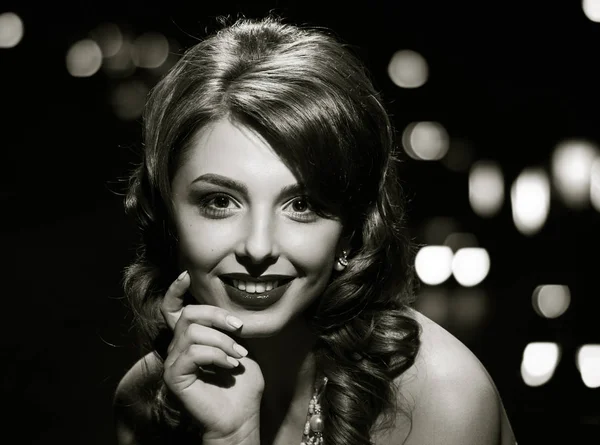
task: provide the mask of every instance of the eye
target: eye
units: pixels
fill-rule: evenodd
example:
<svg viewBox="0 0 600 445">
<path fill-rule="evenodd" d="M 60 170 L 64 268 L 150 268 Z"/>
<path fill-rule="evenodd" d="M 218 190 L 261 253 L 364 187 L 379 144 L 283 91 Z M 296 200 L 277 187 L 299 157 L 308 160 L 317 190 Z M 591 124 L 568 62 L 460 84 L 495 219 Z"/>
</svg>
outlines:
<svg viewBox="0 0 600 445">
<path fill-rule="evenodd" d="M 293 203 L 292 204 L 293 210 L 299 212 L 304 212 L 309 209 L 309 205 L 306 199 L 302 198 L 298 198 L 291 202 Z"/>
<path fill-rule="evenodd" d="M 201 200 L 199 206 L 200 212 L 206 216 L 213 218 L 223 218 L 228 216 L 234 212 L 238 208 L 232 198 L 224 194 L 214 194 L 206 197 Z"/>
<path fill-rule="evenodd" d="M 291 210 L 290 213 L 293 219 L 305 222 L 312 222 L 316 220 L 318 216 L 313 209 L 312 205 L 307 197 L 297 197 L 290 201 L 286 209 L 288 208 Z"/>
<path fill-rule="evenodd" d="M 212 201 L 215 207 L 220 208 L 226 208 L 229 206 L 230 200 L 228 197 L 224 196 L 217 196 L 212 199 Z"/>
</svg>

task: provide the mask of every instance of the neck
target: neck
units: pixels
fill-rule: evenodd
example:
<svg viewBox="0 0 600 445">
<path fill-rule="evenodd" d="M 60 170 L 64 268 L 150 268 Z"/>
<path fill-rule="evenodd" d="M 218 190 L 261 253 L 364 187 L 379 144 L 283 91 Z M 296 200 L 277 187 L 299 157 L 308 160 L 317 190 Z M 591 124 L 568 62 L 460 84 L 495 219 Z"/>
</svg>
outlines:
<svg viewBox="0 0 600 445">
<path fill-rule="evenodd" d="M 261 406 L 261 424 L 269 423 L 264 426 L 274 434 L 288 416 L 288 420 L 306 415 L 309 400 L 313 394 L 316 370 L 313 350 L 316 340 L 304 318 L 300 316 L 292 321 L 278 334 L 268 338 L 246 338 L 245 345 L 249 352 L 249 356 L 257 362 L 261 369 L 265 382 L 265 386 Z M 262 431 L 268 435 L 269 431 Z"/>
</svg>

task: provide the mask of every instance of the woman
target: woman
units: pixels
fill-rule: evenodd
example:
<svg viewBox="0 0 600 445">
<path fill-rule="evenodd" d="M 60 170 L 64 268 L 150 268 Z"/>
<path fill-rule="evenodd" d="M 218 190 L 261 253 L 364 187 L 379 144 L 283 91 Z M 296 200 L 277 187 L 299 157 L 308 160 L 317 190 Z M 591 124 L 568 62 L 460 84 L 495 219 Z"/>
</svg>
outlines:
<svg viewBox="0 0 600 445">
<path fill-rule="evenodd" d="M 411 308 L 413 289 L 409 242 L 405 234 L 392 125 L 361 63 L 341 44 L 325 32 L 291 26 L 271 17 L 261 20 L 240 20 L 193 46 L 153 91 L 146 107 L 143 162 L 133 173 L 125 207 L 138 224 L 142 237 L 137 259 L 125 272 L 125 289 L 150 352 L 128 371 L 117 388 L 114 403 L 119 444 L 183 443 L 212 444 L 319 444 L 336 445 L 383 444 L 515 444 L 512 432 L 494 385 L 478 360 L 452 335 Z"/>
</svg>

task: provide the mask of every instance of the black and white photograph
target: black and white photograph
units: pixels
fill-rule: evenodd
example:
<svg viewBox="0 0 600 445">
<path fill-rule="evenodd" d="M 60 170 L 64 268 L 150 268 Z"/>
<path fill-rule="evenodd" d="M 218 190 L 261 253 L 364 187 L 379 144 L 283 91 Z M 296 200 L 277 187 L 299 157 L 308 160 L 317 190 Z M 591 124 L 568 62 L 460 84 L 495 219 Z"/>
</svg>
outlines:
<svg viewBox="0 0 600 445">
<path fill-rule="evenodd" d="M 13 444 L 160 445 L 589 445 L 600 443 L 600 111 L 600 0 L 475 2 L 471 1 L 222 1 L 94 0 L 53 2 L 5 0 L 0 6 L 0 122 L 3 273 L 2 400 L 6 440 Z"/>
</svg>

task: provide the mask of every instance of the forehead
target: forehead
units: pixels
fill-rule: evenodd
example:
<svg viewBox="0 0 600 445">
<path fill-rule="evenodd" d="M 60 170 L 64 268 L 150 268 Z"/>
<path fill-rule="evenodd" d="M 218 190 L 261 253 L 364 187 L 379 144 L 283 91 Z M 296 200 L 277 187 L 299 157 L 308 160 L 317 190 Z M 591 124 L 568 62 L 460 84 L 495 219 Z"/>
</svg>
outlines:
<svg viewBox="0 0 600 445">
<path fill-rule="evenodd" d="M 269 182 L 272 187 L 277 183 L 285 185 L 297 182 L 296 178 L 272 148 L 255 132 L 248 128 L 225 119 L 214 123 L 201 130 L 192 140 L 178 174 L 187 178 L 191 181 L 201 174 L 210 173 L 216 173 L 249 183 Z"/>
</svg>

